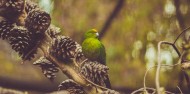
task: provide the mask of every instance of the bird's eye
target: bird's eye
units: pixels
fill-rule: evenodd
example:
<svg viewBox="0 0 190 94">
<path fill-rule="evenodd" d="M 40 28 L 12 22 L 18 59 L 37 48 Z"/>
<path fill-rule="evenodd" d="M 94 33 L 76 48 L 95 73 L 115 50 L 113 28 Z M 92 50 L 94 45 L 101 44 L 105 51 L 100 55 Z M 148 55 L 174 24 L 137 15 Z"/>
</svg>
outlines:
<svg viewBox="0 0 190 94">
<path fill-rule="evenodd" d="M 99 33 L 98 32 L 94 33 L 98 36 L 99 36 Z"/>
</svg>

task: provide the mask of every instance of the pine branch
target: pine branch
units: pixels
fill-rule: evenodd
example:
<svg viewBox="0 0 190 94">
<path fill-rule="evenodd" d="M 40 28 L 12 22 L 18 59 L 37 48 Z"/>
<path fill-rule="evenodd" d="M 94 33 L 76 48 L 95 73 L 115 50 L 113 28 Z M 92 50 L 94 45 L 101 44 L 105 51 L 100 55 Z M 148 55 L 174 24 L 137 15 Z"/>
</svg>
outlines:
<svg viewBox="0 0 190 94">
<path fill-rule="evenodd" d="M 73 61 L 68 61 L 73 63 L 69 64 L 68 64 L 60 60 L 59 60 L 55 57 L 50 54 L 48 50 L 51 48 L 47 49 L 46 46 L 41 46 L 40 48 L 43 52 L 45 57 L 53 63 L 57 65 L 65 75 L 71 79 L 72 79 L 77 83 L 81 85 L 87 93 L 87 94 L 96 93 L 101 93 L 105 91 L 109 91 L 109 89 L 102 86 L 98 85 L 94 83 L 88 79 L 87 79 L 82 75 L 81 75 L 77 69 L 77 68 L 80 69 L 80 65 L 81 67 L 83 61 L 80 61 L 78 62 L 73 59 L 71 60 Z M 46 40 L 52 40 L 47 36 L 48 39 Z M 44 43 L 48 43 L 50 42 L 46 42 Z M 83 59 L 86 60 L 86 59 L 87 58 Z"/>
<path fill-rule="evenodd" d="M 73 83 L 76 83 L 79 87 L 83 88 L 85 93 L 90 94 L 100 93 L 105 94 L 118 94 L 118 92 L 109 89 L 105 87 L 106 82 L 109 78 L 108 77 L 108 67 L 99 63 L 95 61 L 91 61 L 83 55 L 81 47 L 78 43 L 74 41 L 70 38 L 65 36 L 59 35 L 59 29 L 51 24 L 51 19 L 50 15 L 38 7 L 37 4 L 33 3 L 28 0 L 23 2 L 22 0 L 8 2 L 10 1 L 8 0 L 0 4 L 3 5 L 3 10 L 5 11 L 0 11 L 0 14 L 7 14 L 5 15 L 0 15 L 5 19 L 0 21 L 0 29 L 7 32 L 0 32 L 1 37 L 6 39 L 11 45 L 14 50 L 19 53 L 23 60 L 24 61 L 33 59 L 35 54 L 37 53 L 37 49 L 39 48 L 44 52 L 44 56 L 32 64 L 39 66 L 46 77 L 52 80 L 56 77 L 54 73 L 58 72 L 58 68 L 69 78 L 73 80 Z M 10 15 L 10 12 L 15 12 L 18 16 L 11 15 L 11 17 L 7 17 L 7 15 Z M 78 90 L 74 88 L 71 91 L 69 88 L 70 93 Z M 15 7 L 14 4 L 20 4 Z M 10 18 L 14 16 L 14 19 Z M 20 15 L 24 14 L 27 16 Z"/>
</svg>

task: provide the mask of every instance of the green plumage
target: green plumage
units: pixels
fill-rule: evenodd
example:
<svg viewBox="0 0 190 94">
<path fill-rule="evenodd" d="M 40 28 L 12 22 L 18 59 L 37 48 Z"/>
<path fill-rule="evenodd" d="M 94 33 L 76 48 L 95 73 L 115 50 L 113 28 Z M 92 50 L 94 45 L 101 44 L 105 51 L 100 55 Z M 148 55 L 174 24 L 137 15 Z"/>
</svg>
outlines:
<svg viewBox="0 0 190 94">
<path fill-rule="evenodd" d="M 105 65 L 106 63 L 106 54 L 104 45 L 99 41 L 98 36 L 98 32 L 94 29 L 90 29 L 92 30 L 87 31 L 84 36 L 85 39 L 84 40 L 82 44 L 82 50 L 85 56 L 86 57 L 93 61 L 97 61 L 100 62 L 100 63 Z"/>
<path fill-rule="evenodd" d="M 106 65 L 106 54 L 104 45 L 102 44 L 98 38 L 99 34 L 98 33 L 95 29 L 92 29 L 88 31 L 84 34 L 84 40 L 82 44 L 82 51 L 84 54 L 84 56 L 93 61 L 97 61 L 102 64 L 105 65 Z M 106 80 L 105 78 L 104 82 L 106 86 L 106 87 L 111 89 L 111 86 L 110 81 L 108 76 L 107 74 Z"/>
</svg>

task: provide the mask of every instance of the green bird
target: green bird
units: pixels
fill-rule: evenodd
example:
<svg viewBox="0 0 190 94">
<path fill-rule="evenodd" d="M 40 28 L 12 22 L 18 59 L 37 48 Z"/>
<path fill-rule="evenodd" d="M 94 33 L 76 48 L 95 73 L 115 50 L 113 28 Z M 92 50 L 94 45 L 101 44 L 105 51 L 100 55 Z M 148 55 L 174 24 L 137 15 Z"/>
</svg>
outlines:
<svg viewBox="0 0 190 94">
<path fill-rule="evenodd" d="M 92 29 L 88 31 L 84 34 L 84 40 L 82 44 L 82 50 L 84 54 L 84 56 L 93 61 L 97 61 L 102 64 L 106 65 L 106 54 L 104 45 L 100 42 L 99 37 L 98 39 L 99 35 L 98 32 L 94 29 Z"/>
<path fill-rule="evenodd" d="M 98 30 L 92 29 L 88 31 L 84 34 L 84 40 L 82 44 L 82 51 L 85 57 L 86 57 L 92 61 L 96 61 L 104 65 L 106 65 L 106 53 L 104 45 L 103 46 L 102 41 L 101 43 L 99 39 L 99 35 L 97 31 Z M 106 87 L 111 89 L 111 86 L 108 75 L 106 78 L 106 80 L 104 80 L 104 81 L 106 85 Z"/>
</svg>

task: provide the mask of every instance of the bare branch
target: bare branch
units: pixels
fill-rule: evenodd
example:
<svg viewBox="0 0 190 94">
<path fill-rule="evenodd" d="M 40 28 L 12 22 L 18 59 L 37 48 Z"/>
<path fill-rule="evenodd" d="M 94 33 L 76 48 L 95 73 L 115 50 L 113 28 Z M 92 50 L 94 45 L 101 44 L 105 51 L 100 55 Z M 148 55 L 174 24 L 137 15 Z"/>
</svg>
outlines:
<svg viewBox="0 0 190 94">
<path fill-rule="evenodd" d="M 100 32 L 100 38 L 99 36 L 100 40 L 105 34 L 107 30 L 111 24 L 114 18 L 118 15 L 122 8 L 124 4 L 124 2 L 127 0 L 118 0 L 117 3 L 117 4 L 114 9 L 113 11 L 106 21 L 103 27 Z"/>
</svg>

